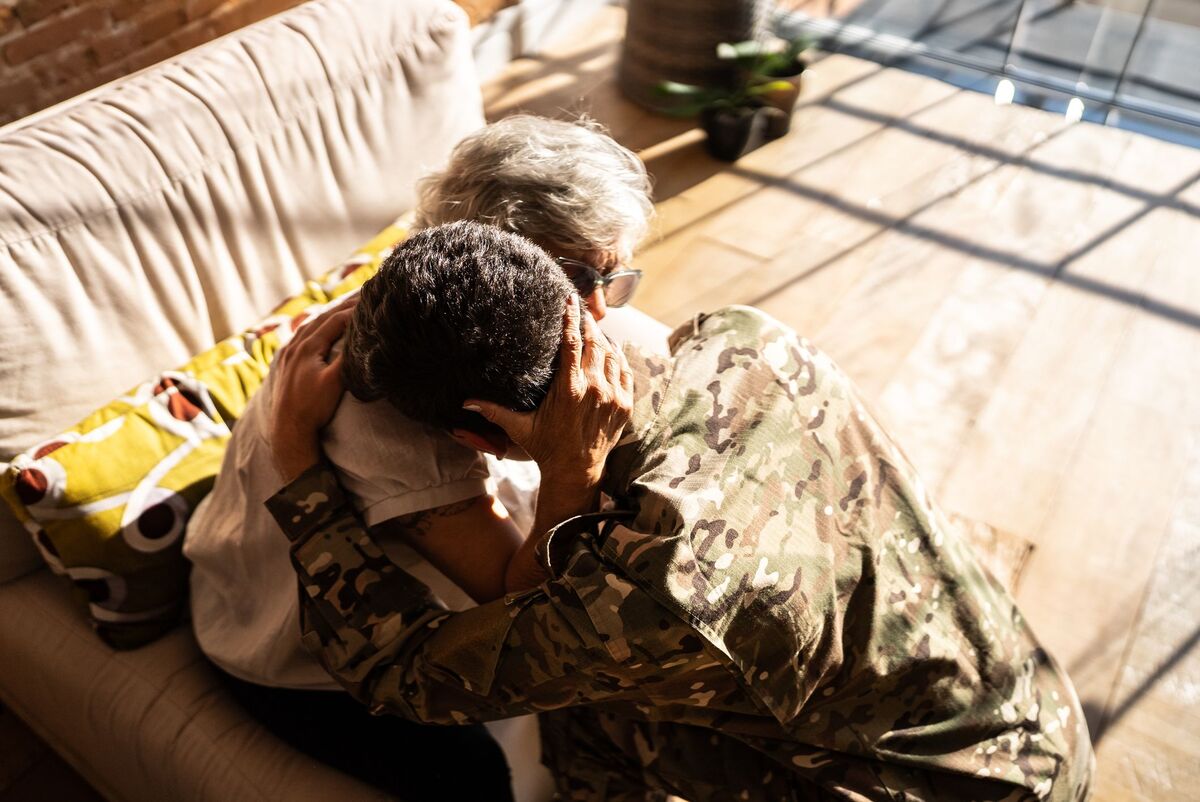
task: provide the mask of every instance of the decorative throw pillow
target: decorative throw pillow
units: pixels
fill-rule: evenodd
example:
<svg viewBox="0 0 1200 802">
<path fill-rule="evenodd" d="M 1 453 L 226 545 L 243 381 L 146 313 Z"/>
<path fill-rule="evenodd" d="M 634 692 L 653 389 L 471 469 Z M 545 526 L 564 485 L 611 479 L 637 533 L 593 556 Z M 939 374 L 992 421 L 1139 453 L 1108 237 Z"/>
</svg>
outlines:
<svg viewBox="0 0 1200 802">
<path fill-rule="evenodd" d="M 187 565 L 181 551 L 183 530 L 191 512 L 212 487 L 233 425 L 261 384 L 275 353 L 303 322 L 364 283 L 407 232 L 399 222 L 388 227 L 343 264 L 313 282 L 251 330 L 224 340 L 178 369 L 166 372 L 102 407 L 69 430 L 18 455 L 0 477 L 0 493 L 26 527 L 51 568 L 70 579 L 99 636 L 116 649 L 144 645 L 172 627 L 187 607 Z"/>
</svg>

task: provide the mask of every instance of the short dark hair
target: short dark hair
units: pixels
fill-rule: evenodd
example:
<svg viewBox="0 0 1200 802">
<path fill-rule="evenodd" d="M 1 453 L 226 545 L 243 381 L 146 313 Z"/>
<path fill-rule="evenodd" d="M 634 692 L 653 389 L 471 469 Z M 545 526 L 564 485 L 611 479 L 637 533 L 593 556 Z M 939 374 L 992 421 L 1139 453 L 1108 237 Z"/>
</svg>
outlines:
<svg viewBox="0 0 1200 802">
<path fill-rule="evenodd" d="M 481 432 L 489 427 L 482 418 L 461 408 L 466 399 L 488 400 L 518 410 L 533 410 L 545 396 L 555 371 L 566 301 L 574 289 L 559 267 L 542 249 L 520 236 L 472 221 L 460 221 L 419 231 L 403 242 L 384 260 L 377 274 L 365 283 L 346 334 L 344 376 L 348 390 L 363 401 L 386 399 L 409 418 L 446 429 L 463 428 Z"/>
</svg>

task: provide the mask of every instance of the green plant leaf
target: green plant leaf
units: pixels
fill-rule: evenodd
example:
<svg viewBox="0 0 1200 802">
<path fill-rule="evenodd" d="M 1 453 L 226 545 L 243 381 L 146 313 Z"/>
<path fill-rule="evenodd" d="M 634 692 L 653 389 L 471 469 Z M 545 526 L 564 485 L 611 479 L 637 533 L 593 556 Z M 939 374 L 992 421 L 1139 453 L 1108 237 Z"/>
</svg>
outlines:
<svg viewBox="0 0 1200 802">
<path fill-rule="evenodd" d="M 677 97 L 698 97 L 713 91 L 703 87 L 671 81 L 662 81 L 657 84 L 655 88 L 658 93 L 665 95 Z"/>
<path fill-rule="evenodd" d="M 655 86 L 656 92 L 672 101 L 658 107 L 658 111 L 672 117 L 694 117 L 706 108 L 727 98 L 729 93 L 724 90 L 714 89 L 664 80 Z"/>
<path fill-rule="evenodd" d="M 789 41 L 788 45 L 783 55 L 789 63 L 794 62 L 804 52 L 813 46 L 813 41 L 810 37 L 804 36 L 799 36 Z"/>
<path fill-rule="evenodd" d="M 735 43 L 721 43 L 717 45 L 717 56 L 724 60 L 737 60 L 757 58 L 764 53 L 764 44 L 755 40 L 751 40 Z"/>
<path fill-rule="evenodd" d="M 748 88 L 747 93 L 755 96 L 772 93 L 778 91 L 787 91 L 793 88 L 792 84 L 785 80 L 774 80 L 757 84 Z"/>
</svg>

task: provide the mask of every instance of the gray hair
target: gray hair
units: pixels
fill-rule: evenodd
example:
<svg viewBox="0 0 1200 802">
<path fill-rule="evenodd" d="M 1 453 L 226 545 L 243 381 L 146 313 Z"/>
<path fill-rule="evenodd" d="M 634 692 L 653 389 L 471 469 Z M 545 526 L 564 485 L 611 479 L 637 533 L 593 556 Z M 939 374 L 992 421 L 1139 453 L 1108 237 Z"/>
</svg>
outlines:
<svg viewBox="0 0 1200 802">
<path fill-rule="evenodd" d="M 590 121 L 565 122 L 529 115 L 515 115 L 493 122 L 462 140 L 453 151 L 446 169 L 423 178 L 418 187 L 416 226 L 422 228 L 465 219 L 490 224 L 541 243 L 581 253 L 597 252 L 626 263 L 645 234 L 654 211 L 650 180 L 640 158 L 605 134 L 601 126 Z"/>
</svg>

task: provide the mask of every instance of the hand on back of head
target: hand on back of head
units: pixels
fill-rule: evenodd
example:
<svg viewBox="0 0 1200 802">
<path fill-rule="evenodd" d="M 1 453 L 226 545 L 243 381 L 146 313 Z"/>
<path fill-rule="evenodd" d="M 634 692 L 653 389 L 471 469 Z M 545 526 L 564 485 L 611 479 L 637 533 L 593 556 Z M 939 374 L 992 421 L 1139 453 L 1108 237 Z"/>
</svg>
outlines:
<svg viewBox="0 0 1200 802">
<path fill-rule="evenodd" d="M 588 311 L 582 308 L 577 296 L 571 295 L 567 301 L 557 374 L 544 401 L 532 412 L 518 412 L 486 400 L 469 400 L 463 408 L 478 412 L 501 429 L 536 462 L 544 475 L 552 474 L 560 481 L 597 485 L 608 454 L 618 441 L 629 418 L 633 400 L 632 373 L 622 351 L 603 334 Z"/>
</svg>

